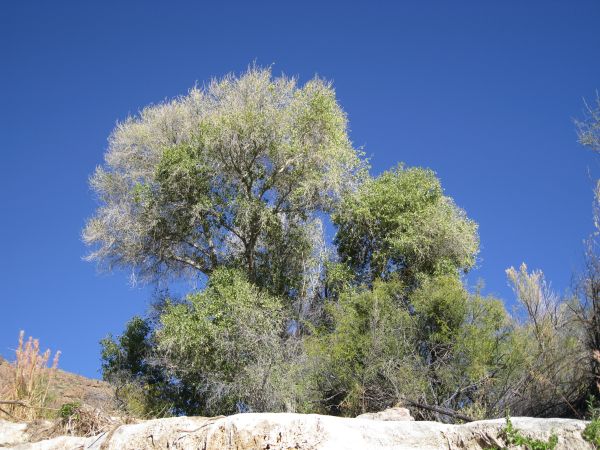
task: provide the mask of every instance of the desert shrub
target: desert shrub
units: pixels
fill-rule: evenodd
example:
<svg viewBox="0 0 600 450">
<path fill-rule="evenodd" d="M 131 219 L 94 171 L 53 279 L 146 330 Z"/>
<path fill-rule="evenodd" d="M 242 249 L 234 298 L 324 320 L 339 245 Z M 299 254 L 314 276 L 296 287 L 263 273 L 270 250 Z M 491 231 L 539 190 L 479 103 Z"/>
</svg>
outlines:
<svg viewBox="0 0 600 450">
<path fill-rule="evenodd" d="M 77 417 L 78 410 L 81 406 L 81 402 L 70 402 L 62 404 L 58 411 L 58 417 L 63 420 L 68 420 Z"/>
<path fill-rule="evenodd" d="M 213 273 L 204 291 L 190 294 L 184 302 L 167 301 L 161 306 L 156 323 L 137 318 L 130 321 L 124 334 L 118 339 L 108 338 L 103 341 L 103 376 L 116 385 L 124 409 L 135 415 L 157 415 L 161 408 L 171 414 L 198 414 L 213 415 L 247 411 L 278 411 L 305 410 L 305 384 L 301 382 L 305 372 L 302 341 L 294 337 L 288 330 L 290 322 L 280 299 L 250 283 L 243 272 L 232 269 L 219 269 Z"/>
<path fill-rule="evenodd" d="M 144 319 L 136 316 L 127 323 L 123 334 L 117 338 L 109 335 L 101 341 L 102 351 L 102 377 L 113 385 L 117 403 L 121 411 L 130 416 L 140 418 L 161 417 L 169 415 L 172 410 L 176 408 L 176 401 L 180 398 L 170 385 L 165 368 L 159 364 L 155 349 L 155 345 L 152 320 Z"/>
<path fill-rule="evenodd" d="M 230 269 L 220 269 L 212 275 L 204 291 L 190 295 L 185 303 L 167 304 L 160 317 L 160 326 L 156 333 L 157 350 L 170 369 L 170 373 L 182 385 L 191 390 L 197 411 L 206 414 L 228 413 L 249 409 L 260 411 L 282 409 L 281 405 L 272 404 L 278 402 L 266 393 L 272 390 L 272 368 L 282 363 L 285 350 L 283 337 L 285 330 L 283 306 L 279 299 L 261 290 L 249 282 L 243 272 Z"/>
<path fill-rule="evenodd" d="M 414 332 L 408 312 L 398 307 L 393 297 L 394 290 L 401 290 L 402 286 L 401 282 L 387 283 L 375 283 L 373 291 L 366 289 L 353 289 L 342 292 L 337 301 L 330 301 L 326 304 L 327 324 L 316 330 L 312 336 L 307 338 L 306 345 L 309 357 L 313 362 L 314 373 L 311 377 L 317 391 L 322 394 L 321 407 L 324 412 L 347 415 L 354 415 L 361 412 L 375 410 L 392 404 L 395 400 L 395 386 L 385 374 L 404 368 L 408 381 L 418 384 L 422 377 L 416 370 L 409 375 L 407 369 L 418 367 L 410 348 Z"/>
<path fill-rule="evenodd" d="M 541 271 L 529 271 L 524 263 L 518 270 L 513 268 L 506 270 L 512 284 L 521 308 L 520 315 L 514 319 L 514 341 L 512 357 L 515 361 L 516 369 L 508 382 L 512 387 L 507 393 L 504 399 L 504 405 L 514 415 L 543 416 L 541 417 L 570 416 L 581 417 L 585 412 L 585 400 L 590 384 L 588 368 L 589 355 L 585 346 L 584 328 L 579 323 L 574 312 L 578 309 L 575 300 L 561 298 L 550 290 Z"/>
<path fill-rule="evenodd" d="M 379 410 L 407 400 L 448 408 L 478 410 L 484 416 L 492 408 L 486 401 L 495 391 L 491 388 L 501 381 L 500 373 L 505 369 L 503 360 L 509 350 L 506 326 L 508 318 L 500 301 L 469 295 L 464 289 L 459 279 L 451 276 L 441 276 L 425 281 L 421 287 L 406 297 L 404 283 L 397 279 L 375 282 L 372 289 L 362 288 L 345 291 L 334 301 L 326 305 L 330 320 L 307 339 L 307 350 L 310 357 L 319 362 L 314 365 L 316 390 L 321 392 L 321 410 L 334 414 L 355 415 L 362 412 Z M 443 419 L 442 416 L 419 412 L 421 417 Z"/>
<path fill-rule="evenodd" d="M 592 444 L 595 449 L 600 448 L 600 409 L 595 398 L 591 394 L 587 401 L 588 412 L 587 417 L 591 420 L 586 426 L 582 434 L 584 439 Z"/>
<path fill-rule="evenodd" d="M 589 442 L 596 448 L 600 448 L 600 417 L 594 417 L 586 427 L 582 434 L 585 440 Z"/>
<path fill-rule="evenodd" d="M 25 334 L 22 330 L 19 335 L 18 347 L 15 352 L 16 356 L 11 378 L 1 393 L 1 399 L 11 403 L 3 404 L 0 412 L 13 419 L 22 420 L 32 420 L 53 415 L 47 406 L 49 398 L 49 388 L 57 368 L 60 355 L 60 350 L 55 353 L 51 366 L 47 366 L 50 361 L 51 353 L 49 349 L 42 353 L 40 347 L 39 340 L 29 337 L 27 341 L 24 340 Z"/>
</svg>

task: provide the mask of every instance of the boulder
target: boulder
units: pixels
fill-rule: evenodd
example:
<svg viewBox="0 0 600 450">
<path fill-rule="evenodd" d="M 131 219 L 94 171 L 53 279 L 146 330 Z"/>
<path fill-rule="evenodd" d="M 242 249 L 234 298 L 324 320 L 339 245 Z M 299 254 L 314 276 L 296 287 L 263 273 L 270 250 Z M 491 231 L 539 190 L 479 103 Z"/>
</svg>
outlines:
<svg viewBox="0 0 600 450">
<path fill-rule="evenodd" d="M 18 444 L 27 442 L 28 439 L 27 430 L 28 425 L 24 423 L 15 423 L 0 419 L 0 447 L 9 447 Z"/>
</svg>

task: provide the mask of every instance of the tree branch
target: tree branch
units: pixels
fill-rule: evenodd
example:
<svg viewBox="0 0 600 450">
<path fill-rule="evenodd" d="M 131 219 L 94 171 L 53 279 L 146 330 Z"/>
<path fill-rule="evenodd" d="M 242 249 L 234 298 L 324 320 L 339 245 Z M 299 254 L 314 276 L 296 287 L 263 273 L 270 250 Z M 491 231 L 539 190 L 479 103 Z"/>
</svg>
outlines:
<svg viewBox="0 0 600 450">
<path fill-rule="evenodd" d="M 450 409 L 437 406 L 429 405 L 425 405 L 408 399 L 404 399 L 405 402 L 414 407 L 438 413 L 444 415 L 456 418 L 462 420 L 466 422 L 472 422 L 475 420 L 470 417 L 457 412 Z"/>
</svg>

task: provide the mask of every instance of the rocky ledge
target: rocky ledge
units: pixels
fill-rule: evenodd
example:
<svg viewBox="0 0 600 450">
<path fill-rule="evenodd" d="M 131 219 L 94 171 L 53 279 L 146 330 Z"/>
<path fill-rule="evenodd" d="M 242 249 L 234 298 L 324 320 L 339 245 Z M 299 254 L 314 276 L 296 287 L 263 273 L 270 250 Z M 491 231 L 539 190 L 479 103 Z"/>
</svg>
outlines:
<svg viewBox="0 0 600 450">
<path fill-rule="evenodd" d="M 0 421 L 0 447 L 37 450 L 72 449 L 182 449 L 231 450 L 260 449 L 264 450 L 315 449 L 471 449 L 502 448 L 506 445 L 502 436 L 506 423 L 504 419 L 480 421 L 459 425 L 452 425 L 434 422 L 412 421 L 409 416 L 402 419 L 378 416 L 359 418 L 344 418 L 328 416 L 285 413 L 249 413 L 223 417 L 206 418 L 200 417 L 180 417 L 150 420 L 139 423 L 119 426 L 92 437 L 61 436 L 32 443 L 27 425 Z M 558 437 L 557 449 L 593 449 L 581 436 L 587 422 L 581 420 L 522 418 L 515 417 L 512 422 L 522 435 L 546 441 L 554 434 Z"/>
</svg>

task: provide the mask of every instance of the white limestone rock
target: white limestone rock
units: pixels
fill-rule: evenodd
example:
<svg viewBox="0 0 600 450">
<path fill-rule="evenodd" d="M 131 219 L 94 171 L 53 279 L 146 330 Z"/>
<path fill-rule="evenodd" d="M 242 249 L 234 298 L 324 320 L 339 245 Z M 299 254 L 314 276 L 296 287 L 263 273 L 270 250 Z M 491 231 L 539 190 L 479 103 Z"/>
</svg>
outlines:
<svg viewBox="0 0 600 450">
<path fill-rule="evenodd" d="M 398 407 L 394 407 L 379 412 L 362 414 L 356 417 L 358 419 L 379 420 L 386 421 L 413 421 L 414 419 L 407 408 Z"/>
<path fill-rule="evenodd" d="M 135 424 L 123 425 L 111 431 L 91 438 L 63 437 L 33 443 L 16 445 L 12 448 L 24 450 L 52 450 L 81 448 L 90 449 L 123 450 L 158 449 L 163 448 L 189 450 L 193 449 L 218 450 L 285 450 L 294 449 L 311 450 L 356 449 L 389 450 L 480 449 L 505 445 L 501 437 L 505 424 L 504 419 L 481 421 L 458 425 L 406 420 L 367 420 L 360 418 L 344 418 L 309 414 L 267 413 L 249 413 L 223 417 L 208 418 L 198 417 L 181 417 L 150 420 Z M 565 419 L 512 418 L 513 425 L 524 435 L 547 441 L 553 433 L 558 436 L 557 450 L 593 449 L 591 445 L 584 440 L 581 434 L 586 425 L 585 421 Z"/>
</svg>

